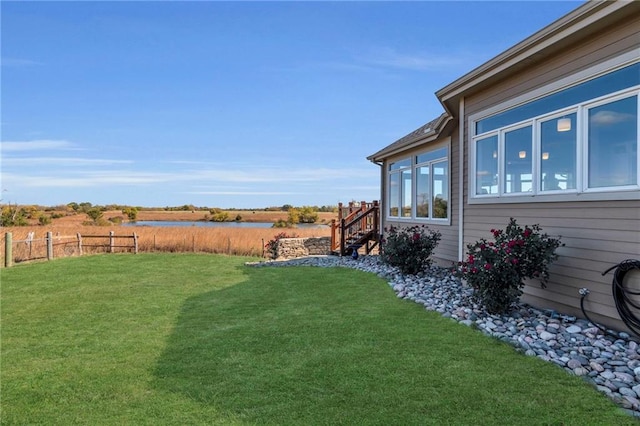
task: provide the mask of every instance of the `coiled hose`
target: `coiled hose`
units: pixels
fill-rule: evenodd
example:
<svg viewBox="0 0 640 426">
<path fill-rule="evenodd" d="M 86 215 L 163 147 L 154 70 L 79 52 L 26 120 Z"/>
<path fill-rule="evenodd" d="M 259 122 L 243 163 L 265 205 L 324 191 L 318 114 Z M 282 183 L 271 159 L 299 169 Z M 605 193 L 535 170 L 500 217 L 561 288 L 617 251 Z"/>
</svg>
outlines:
<svg viewBox="0 0 640 426">
<path fill-rule="evenodd" d="M 631 271 L 635 269 L 640 270 L 640 261 L 633 259 L 627 259 L 613 266 L 602 273 L 603 276 L 615 269 L 614 276 L 612 282 L 612 292 L 616 307 L 621 319 L 628 328 L 636 335 L 640 337 L 640 318 L 633 312 L 631 308 L 640 310 L 640 306 L 639 302 L 631 300 L 630 296 L 636 296 L 640 295 L 640 290 L 632 290 L 624 287 L 624 277 Z M 580 306 L 585 318 L 594 324 L 599 328 L 606 333 L 616 335 L 609 330 L 607 330 L 596 323 L 589 318 L 584 308 L 584 299 L 589 293 L 589 289 L 583 288 L 578 291 L 581 295 Z"/>
</svg>

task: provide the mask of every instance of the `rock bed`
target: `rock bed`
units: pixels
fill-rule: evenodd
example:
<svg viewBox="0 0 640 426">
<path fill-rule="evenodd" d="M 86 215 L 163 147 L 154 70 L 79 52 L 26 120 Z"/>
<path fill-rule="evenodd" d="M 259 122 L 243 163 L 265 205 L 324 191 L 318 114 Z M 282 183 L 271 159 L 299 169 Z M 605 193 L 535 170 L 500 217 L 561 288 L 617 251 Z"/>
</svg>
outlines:
<svg viewBox="0 0 640 426">
<path fill-rule="evenodd" d="M 387 280 L 399 298 L 411 300 L 458 322 L 478 329 L 488 335 L 511 344 L 519 351 L 555 364 L 572 374 L 583 377 L 633 416 L 640 417 L 640 348 L 637 341 L 625 332 L 616 333 L 616 337 L 606 334 L 592 323 L 575 317 L 537 309 L 524 304 L 508 315 L 492 315 L 487 313 L 471 300 L 473 290 L 451 275 L 447 269 L 434 266 L 424 273 L 413 276 L 402 275 L 397 269 L 381 263 L 376 256 L 361 256 L 357 261 L 348 257 L 326 256 L 314 256 L 283 261 L 250 262 L 246 265 L 257 267 L 313 266 L 320 267 L 347 267 L 373 273 Z"/>
</svg>

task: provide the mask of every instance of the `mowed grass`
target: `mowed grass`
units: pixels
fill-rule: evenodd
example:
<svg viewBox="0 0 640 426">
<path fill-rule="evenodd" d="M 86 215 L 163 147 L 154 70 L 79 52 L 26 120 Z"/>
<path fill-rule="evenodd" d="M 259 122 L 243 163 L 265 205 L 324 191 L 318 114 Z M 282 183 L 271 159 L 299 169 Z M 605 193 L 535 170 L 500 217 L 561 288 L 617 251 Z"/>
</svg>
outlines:
<svg viewBox="0 0 640 426">
<path fill-rule="evenodd" d="M 1 332 L 2 344 L 0 373 L 2 424 L 91 425 L 235 424 L 330 425 L 341 424 L 432 425 L 617 425 L 636 423 L 587 383 L 550 364 L 518 354 L 512 348 L 409 302 L 398 300 L 384 280 L 365 272 L 336 268 L 250 268 L 243 265 L 247 258 L 200 254 L 159 254 L 86 256 L 2 269 Z"/>
</svg>

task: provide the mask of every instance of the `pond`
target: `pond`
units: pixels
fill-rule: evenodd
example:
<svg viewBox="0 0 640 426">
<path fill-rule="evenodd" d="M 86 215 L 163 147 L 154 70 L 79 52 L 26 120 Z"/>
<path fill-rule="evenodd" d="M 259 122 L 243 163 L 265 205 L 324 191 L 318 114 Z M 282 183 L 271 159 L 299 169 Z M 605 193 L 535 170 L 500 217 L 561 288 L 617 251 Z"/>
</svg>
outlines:
<svg viewBox="0 0 640 426">
<path fill-rule="evenodd" d="M 140 221 L 123 223 L 122 226 L 142 226 L 165 227 L 216 227 L 239 228 L 271 228 L 274 224 L 270 222 L 223 222 L 201 221 L 153 221 Z M 319 224 L 297 224 L 296 228 L 321 228 L 329 225 Z"/>
</svg>

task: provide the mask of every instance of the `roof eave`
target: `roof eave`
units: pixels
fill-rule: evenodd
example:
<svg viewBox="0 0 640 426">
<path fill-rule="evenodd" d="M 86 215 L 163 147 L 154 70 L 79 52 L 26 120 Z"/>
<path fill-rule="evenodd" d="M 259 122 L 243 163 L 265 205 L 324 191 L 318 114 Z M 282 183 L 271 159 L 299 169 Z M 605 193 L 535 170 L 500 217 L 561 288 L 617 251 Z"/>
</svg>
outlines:
<svg viewBox="0 0 640 426">
<path fill-rule="evenodd" d="M 368 160 L 374 162 L 380 162 L 390 157 L 412 149 L 424 144 L 432 142 L 448 135 L 447 132 L 451 132 L 451 126 L 447 126 L 453 119 L 447 114 L 442 114 L 434 125 L 431 131 L 420 136 L 415 139 L 409 141 L 405 144 L 396 147 L 392 146 L 402 138 L 379 151 L 367 157 Z"/>
<path fill-rule="evenodd" d="M 605 1 L 600 0 L 588 2 L 542 29 L 514 46 L 454 81 L 435 93 L 447 111 L 455 114 L 458 99 L 473 90 L 478 90 L 499 76 L 503 78 L 512 72 L 516 71 L 516 65 L 521 65 L 534 56 L 554 47 L 560 48 L 561 42 L 571 36 L 575 36 L 577 32 L 602 19 L 634 3 L 625 1 Z"/>
</svg>

